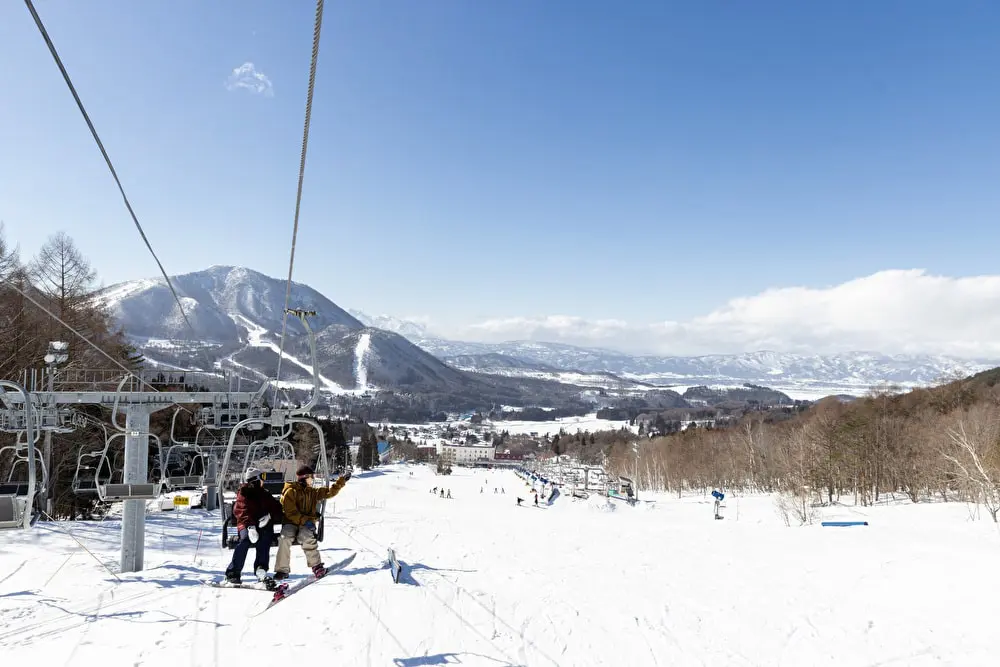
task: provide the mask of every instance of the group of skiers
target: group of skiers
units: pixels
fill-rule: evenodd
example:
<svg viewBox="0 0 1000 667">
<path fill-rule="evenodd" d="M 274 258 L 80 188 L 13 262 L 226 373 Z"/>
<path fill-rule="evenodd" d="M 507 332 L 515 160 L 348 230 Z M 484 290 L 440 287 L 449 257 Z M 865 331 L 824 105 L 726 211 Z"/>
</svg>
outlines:
<svg viewBox="0 0 1000 667">
<path fill-rule="evenodd" d="M 245 473 L 244 482 L 238 490 L 233 512 L 239 537 L 232 559 L 225 571 L 226 582 L 240 585 L 242 571 L 251 546 L 255 547 L 254 572 L 259 581 L 267 581 L 269 551 L 274 533 L 273 524 L 281 524 L 273 580 L 282 580 L 290 575 L 290 548 L 296 540 L 302 548 L 308 565 L 317 578 L 324 576 L 326 571 L 319 553 L 316 531 L 319 520 L 319 503 L 338 494 L 351 476 L 350 469 L 330 487 L 313 487 L 314 469 L 306 464 L 297 468 L 295 481 L 285 481 L 279 501 L 263 486 L 264 471 L 250 467 Z"/>
</svg>

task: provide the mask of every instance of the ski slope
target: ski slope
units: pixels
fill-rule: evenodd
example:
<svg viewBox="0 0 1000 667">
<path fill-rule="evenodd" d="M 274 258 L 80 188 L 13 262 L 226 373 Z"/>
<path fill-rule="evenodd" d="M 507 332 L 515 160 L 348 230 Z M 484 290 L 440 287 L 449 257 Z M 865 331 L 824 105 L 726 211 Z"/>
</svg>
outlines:
<svg viewBox="0 0 1000 667">
<path fill-rule="evenodd" d="M 727 498 L 726 519 L 713 521 L 711 497 L 662 498 L 633 507 L 599 497 L 577 502 L 564 495 L 548 508 L 515 507 L 517 494 L 531 503 L 525 484 L 511 472 L 458 469 L 450 476 L 436 476 L 428 466 L 393 465 L 355 476 L 331 505 L 322 555 L 328 565 L 356 550 L 354 563 L 261 614 L 270 597 L 266 592 L 209 588 L 201 580 L 220 576 L 230 554 L 219 547 L 218 519 L 200 510 L 148 514 L 145 571 L 116 576 L 120 530 L 117 521 L 40 524 L 31 532 L 0 532 L 0 653 L 4 664 L 190 666 L 236 664 L 308 664 L 423 666 L 430 665 L 711 666 L 996 665 L 998 648 L 993 611 L 1000 584 L 1000 536 L 991 521 L 968 521 L 968 509 L 959 503 L 830 509 L 826 518 L 865 518 L 871 525 L 857 528 L 785 527 L 768 496 Z M 391 544 L 405 567 L 399 585 L 391 581 L 385 550 Z M 299 547 L 293 547 L 293 581 L 308 572 Z M 449 501 L 428 492 L 442 484 L 454 496 Z"/>
</svg>

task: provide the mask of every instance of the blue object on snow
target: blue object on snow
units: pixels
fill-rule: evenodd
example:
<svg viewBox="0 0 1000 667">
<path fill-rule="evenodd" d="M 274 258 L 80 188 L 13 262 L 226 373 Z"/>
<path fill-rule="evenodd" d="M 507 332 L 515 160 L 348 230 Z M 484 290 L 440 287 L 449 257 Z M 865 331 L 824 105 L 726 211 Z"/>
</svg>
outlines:
<svg viewBox="0 0 1000 667">
<path fill-rule="evenodd" d="M 821 526 L 826 527 L 839 527 L 862 526 L 867 526 L 869 525 L 867 521 L 825 521 L 821 522 Z"/>
<path fill-rule="evenodd" d="M 711 494 L 713 497 L 720 501 L 724 500 L 725 494 L 721 492 L 717 490 L 713 490 Z"/>
</svg>

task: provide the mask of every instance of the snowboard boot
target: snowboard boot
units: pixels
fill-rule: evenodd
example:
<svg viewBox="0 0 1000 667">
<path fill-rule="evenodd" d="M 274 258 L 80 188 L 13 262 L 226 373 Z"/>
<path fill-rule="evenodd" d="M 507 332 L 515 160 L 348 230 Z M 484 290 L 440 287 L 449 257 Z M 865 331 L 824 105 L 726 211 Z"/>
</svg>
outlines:
<svg viewBox="0 0 1000 667">
<path fill-rule="evenodd" d="M 266 590 L 274 590 L 277 586 L 275 580 L 267 575 L 267 571 L 263 568 L 258 568 L 255 573 L 259 581 L 264 584 Z"/>
<path fill-rule="evenodd" d="M 277 571 L 274 576 L 274 579 L 277 581 L 283 580 L 288 578 L 290 573 L 286 572 Z"/>
<path fill-rule="evenodd" d="M 225 579 L 227 583 L 231 584 L 238 585 L 242 583 L 241 578 L 241 574 L 232 572 L 228 570 L 225 573 Z"/>
<path fill-rule="evenodd" d="M 322 562 L 312 568 L 312 571 L 316 579 L 319 579 L 323 577 L 327 574 L 326 569 Z"/>
</svg>

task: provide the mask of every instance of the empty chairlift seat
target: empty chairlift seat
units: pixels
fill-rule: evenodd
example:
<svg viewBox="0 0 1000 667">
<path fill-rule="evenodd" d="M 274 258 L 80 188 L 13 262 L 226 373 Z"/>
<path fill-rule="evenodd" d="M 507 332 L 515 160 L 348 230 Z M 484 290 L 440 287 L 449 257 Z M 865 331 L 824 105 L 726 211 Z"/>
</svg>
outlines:
<svg viewBox="0 0 1000 667">
<path fill-rule="evenodd" d="M 101 492 L 102 500 L 107 501 L 138 500 L 149 500 L 156 499 L 160 493 L 160 483 L 135 483 L 131 484 L 117 483 L 110 483 L 101 486 Z"/>
<path fill-rule="evenodd" d="M 6 483 L 0 485 L 0 529 L 23 527 L 24 514 L 28 503 L 28 483 Z"/>
<path fill-rule="evenodd" d="M 204 485 L 204 476 L 190 475 L 188 476 L 171 476 L 166 479 L 166 484 L 169 489 L 174 490 L 192 490 L 200 488 Z"/>
</svg>

